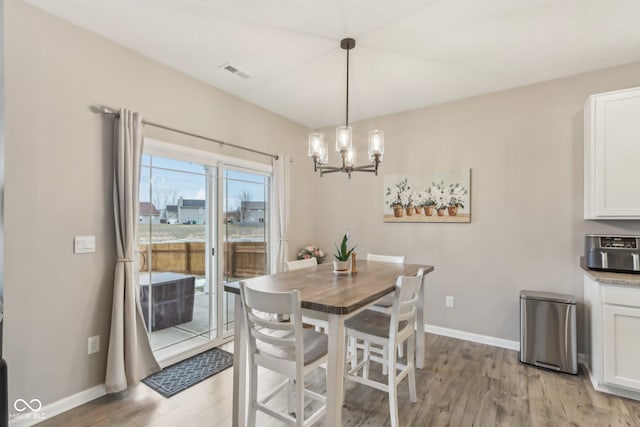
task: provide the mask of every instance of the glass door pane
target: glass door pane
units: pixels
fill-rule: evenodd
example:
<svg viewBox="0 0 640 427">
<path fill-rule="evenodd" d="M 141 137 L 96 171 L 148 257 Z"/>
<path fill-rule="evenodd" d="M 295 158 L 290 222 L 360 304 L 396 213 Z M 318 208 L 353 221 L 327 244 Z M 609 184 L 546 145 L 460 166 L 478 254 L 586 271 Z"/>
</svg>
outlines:
<svg viewBox="0 0 640 427">
<path fill-rule="evenodd" d="M 212 255 L 212 244 L 215 240 L 215 222 L 212 218 L 217 202 L 215 180 L 216 168 L 158 156 L 144 155 L 140 187 L 140 298 L 152 347 L 157 358 L 162 360 L 204 344 L 218 337 L 215 268 Z"/>
<path fill-rule="evenodd" d="M 224 251 L 222 275 L 224 283 L 231 281 L 268 274 L 268 255 L 269 181 L 269 177 L 259 173 L 240 170 L 224 169 L 222 186 L 223 224 L 222 232 Z M 223 330 L 227 333 L 233 330 L 234 295 L 225 293 L 223 312 Z"/>
</svg>

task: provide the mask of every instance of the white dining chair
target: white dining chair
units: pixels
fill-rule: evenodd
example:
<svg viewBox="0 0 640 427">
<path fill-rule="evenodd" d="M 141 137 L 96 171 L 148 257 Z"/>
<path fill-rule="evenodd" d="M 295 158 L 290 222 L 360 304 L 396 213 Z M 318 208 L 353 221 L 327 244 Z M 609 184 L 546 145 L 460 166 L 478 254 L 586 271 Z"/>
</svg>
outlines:
<svg viewBox="0 0 640 427">
<path fill-rule="evenodd" d="M 382 255 L 367 253 L 367 261 L 371 261 L 384 262 L 398 264 L 403 264 L 406 256 L 396 256 Z M 393 294 L 389 294 L 384 297 L 375 303 L 372 308 L 377 310 L 383 312 L 389 313 L 393 302 Z"/>
<path fill-rule="evenodd" d="M 398 427 L 397 389 L 400 382 L 408 375 L 410 402 L 417 402 L 415 379 L 415 320 L 420 288 L 422 284 L 424 271 L 420 269 L 415 276 L 402 276 L 398 277 L 390 314 L 368 309 L 347 320 L 345 326 L 347 337 L 363 340 L 367 346 L 377 346 L 386 354 L 386 358 L 376 356 L 371 352 L 364 351 L 362 360 L 345 373 L 345 378 L 389 393 L 389 399 L 391 426 Z M 376 362 L 388 367 L 387 384 L 369 379 L 369 362 Z M 407 342 L 407 350 L 406 364 L 400 364 L 396 355 L 396 348 Z"/>
<path fill-rule="evenodd" d="M 383 313 L 390 314 L 393 301 L 394 292 L 392 292 L 378 300 L 370 309 L 378 311 Z M 369 261 L 384 262 L 398 264 L 403 264 L 406 256 L 395 256 L 367 253 L 366 259 Z M 356 352 L 360 349 L 366 351 L 370 351 L 364 342 L 361 346 L 355 338 L 350 338 L 348 346 L 348 351 L 351 356 L 351 362 L 352 368 L 355 364 L 355 360 Z M 398 346 L 398 356 L 403 358 L 403 346 Z M 387 373 L 386 364 L 383 368 L 383 374 Z M 380 356 L 384 357 L 384 353 Z M 377 350 L 373 349 L 374 353 Z"/>
<path fill-rule="evenodd" d="M 271 293 L 250 288 L 243 282 L 239 282 L 240 292 L 248 344 L 249 412 L 247 422 L 248 426 L 255 427 L 257 411 L 263 412 L 290 426 L 309 426 L 318 421 L 324 415 L 326 407 L 326 397 L 305 388 L 305 376 L 326 362 L 328 345 L 327 335 L 303 327 L 299 291 Z M 284 382 L 260 399 L 257 394 L 258 384 L 258 366 L 278 373 L 286 378 Z M 278 411 L 266 405 L 274 398 L 286 389 L 289 414 Z M 322 404 L 304 419 L 305 396 Z M 290 320 L 285 322 L 274 320 L 279 315 L 288 315 Z"/>
<path fill-rule="evenodd" d="M 294 270 L 311 267 L 317 265 L 317 259 L 314 257 L 310 257 L 312 258 L 290 261 L 285 261 L 285 267 L 286 265 L 285 271 L 289 271 Z"/>
<path fill-rule="evenodd" d="M 286 267 L 285 271 L 289 271 L 312 267 L 318 265 L 316 257 L 311 257 L 313 258 L 298 260 L 284 262 Z M 324 320 L 312 318 L 305 316 L 303 319 L 304 323 L 314 326 L 315 330 L 319 332 L 326 332 L 328 329 L 328 322 Z"/>
</svg>

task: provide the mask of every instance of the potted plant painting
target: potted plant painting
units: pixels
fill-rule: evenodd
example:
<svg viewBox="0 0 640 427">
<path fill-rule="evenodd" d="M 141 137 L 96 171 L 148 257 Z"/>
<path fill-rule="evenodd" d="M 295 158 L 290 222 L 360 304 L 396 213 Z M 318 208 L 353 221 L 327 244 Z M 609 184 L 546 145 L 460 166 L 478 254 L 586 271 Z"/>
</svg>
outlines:
<svg viewBox="0 0 640 427">
<path fill-rule="evenodd" d="M 460 207 L 464 209 L 464 205 L 468 193 L 466 189 L 458 183 L 454 184 L 450 184 L 448 191 L 449 198 L 447 208 L 449 216 L 456 216 L 458 212 L 458 208 Z"/>
<path fill-rule="evenodd" d="M 351 254 L 355 248 L 355 246 L 348 250 L 348 234 L 345 234 L 342 239 L 340 246 L 336 245 L 336 253 L 333 258 L 335 258 L 333 262 L 334 266 L 334 271 L 339 272 L 345 272 L 349 270 L 350 265 L 351 261 L 350 258 Z"/>
</svg>

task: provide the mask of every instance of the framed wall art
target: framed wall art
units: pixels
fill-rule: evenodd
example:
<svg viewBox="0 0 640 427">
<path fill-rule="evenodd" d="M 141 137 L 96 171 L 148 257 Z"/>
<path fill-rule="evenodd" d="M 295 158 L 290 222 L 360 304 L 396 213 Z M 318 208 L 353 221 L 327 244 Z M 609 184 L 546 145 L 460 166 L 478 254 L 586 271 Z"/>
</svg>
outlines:
<svg viewBox="0 0 640 427">
<path fill-rule="evenodd" d="M 383 216 L 384 222 L 412 222 L 459 223 L 471 223 L 471 169 L 460 169 L 444 172 L 436 172 L 419 175 L 384 175 L 384 199 Z"/>
</svg>

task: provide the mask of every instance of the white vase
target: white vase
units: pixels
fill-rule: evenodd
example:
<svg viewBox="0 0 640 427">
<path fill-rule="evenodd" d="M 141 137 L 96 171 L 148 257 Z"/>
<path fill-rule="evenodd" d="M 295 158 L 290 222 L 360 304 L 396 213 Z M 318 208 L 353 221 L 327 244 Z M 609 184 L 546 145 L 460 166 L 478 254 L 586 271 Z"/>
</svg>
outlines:
<svg viewBox="0 0 640 427">
<path fill-rule="evenodd" d="M 334 259 L 333 262 L 335 272 L 336 271 L 348 271 L 350 267 L 351 263 L 351 259 L 350 258 L 346 261 L 339 261 Z"/>
</svg>

